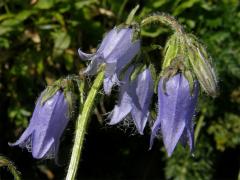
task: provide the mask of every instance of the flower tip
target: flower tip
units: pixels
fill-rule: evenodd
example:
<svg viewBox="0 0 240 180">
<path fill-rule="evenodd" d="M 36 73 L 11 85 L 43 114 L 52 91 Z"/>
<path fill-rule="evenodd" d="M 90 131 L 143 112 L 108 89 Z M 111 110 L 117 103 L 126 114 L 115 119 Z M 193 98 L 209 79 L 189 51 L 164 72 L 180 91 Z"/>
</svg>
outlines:
<svg viewBox="0 0 240 180">
<path fill-rule="evenodd" d="M 118 123 L 119 122 L 111 121 L 106 124 L 108 125 L 114 125 Z"/>
<path fill-rule="evenodd" d="M 172 154 L 175 148 L 175 145 L 174 147 L 170 146 L 166 146 L 165 144 L 165 147 L 167 151 L 167 156 L 170 157 L 171 157 Z"/>
<path fill-rule="evenodd" d="M 138 129 L 138 131 L 140 135 L 144 135 L 143 129 Z"/>
<path fill-rule="evenodd" d="M 55 153 L 53 150 L 55 149 L 54 146 L 55 146 L 54 142 L 55 142 L 53 138 L 51 138 L 44 146 L 40 146 L 35 144 L 34 146 L 33 144 L 32 150 L 32 154 L 33 158 L 38 159 L 46 158 L 50 158 L 55 157 L 56 154 Z M 33 141 L 32 143 L 34 143 Z"/>
<path fill-rule="evenodd" d="M 94 54 L 90 54 L 84 53 L 80 48 L 78 50 L 78 54 L 81 59 L 84 60 L 90 60 L 90 59 L 93 55 Z"/>
<path fill-rule="evenodd" d="M 150 140 L 149 149 L 148 150 L 150 151 L 152 149 L 154 141 L 154 136 L 152 134 Z"/>
<path fill-rule="evenodd" d="M 14 143 L 8 142 L 8 145 L 12 147 L 16 145 L 16 143 Z"/>
</svg>

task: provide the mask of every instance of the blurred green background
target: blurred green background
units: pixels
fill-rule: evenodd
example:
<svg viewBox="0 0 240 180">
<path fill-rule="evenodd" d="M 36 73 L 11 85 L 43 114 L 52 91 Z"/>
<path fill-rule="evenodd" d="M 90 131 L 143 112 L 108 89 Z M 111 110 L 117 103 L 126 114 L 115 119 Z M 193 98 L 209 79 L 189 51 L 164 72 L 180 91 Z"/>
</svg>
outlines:
<svg viewBox="0 0 240 180">
<path fill-rule="evenodd" d="M 220 96 L 214 99 L 201 95 L 195 119 L 195 128 L 198 133 L 194 156 L 191 156 L 188 150 L 178 146 L 171 158 L 167 158 L 161 141 L 156 141 L 152 150 L 148 152 L 149 142 L 149 127 L 144 136 L 132 135 L 132 129 L 121 126 L 110 127 L 103 123 L 99 123 L 93 114 L 86 139 L 77 179 L 137 179 L 141 180 L 156 179 L 172 179 L 176 180 L 193 179 L 199 180 L 216 179 L 239 179 L 240 157 L 240 2 L 236 0 L 118 0 L 24 0 L 0 0 L 0 153 L 14 161 L 22 175 L 23 179 L 64 179 L 68 162 L 70 158 L 72 139 L 74 132 L 74 122 L 71 122 L 65 133 L 61 146 L 60 155 L 62 162 L 60 166 L 55 165 L 52 160 L 34 160 L 26 150 L 8 147 L 7 143 L 15 141 L 21 134 L 27 126 L 37 97 L 44 88 L 55 80 L 65 75 L 77 73 L 84 65 L 76 54 L 79 47 L 88 52 L 93 52 L 101 40 L 104 33 L 125 20 L 129 12 L 135 5 L 140 4 L 140 9 L 137 13 L 137 18 L 140 19 L 153 12 L 166 12 L 176 17 L 184 26 L 187 32 L 193 32 L 206 46 L 208 51 L 212 57 L 218 75 Z M 166 27 L 156 24 L 142 30 L 143 45 L 156 44 L 164 45 L 171 32 Z M 104 99 L 105 106 L 108 111 L 112 110 L 116 98 L 112 96 Z M 0 179 L 13 179 L 6 168 L 0 168 Z M 161 52 L 153 53 L 152 57 L 161 62 Z"/>
</svg>

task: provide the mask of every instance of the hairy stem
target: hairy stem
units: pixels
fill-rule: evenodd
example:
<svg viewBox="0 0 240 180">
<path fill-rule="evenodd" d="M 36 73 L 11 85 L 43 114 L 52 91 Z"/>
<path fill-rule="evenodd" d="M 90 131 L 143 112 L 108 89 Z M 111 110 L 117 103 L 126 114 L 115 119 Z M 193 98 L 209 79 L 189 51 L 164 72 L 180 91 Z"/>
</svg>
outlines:
<svg viewBox="0 0 240 180">
<path fill-rule="evenodd" d="M 0 156 L 0 168 L 3 167 L 7 167 L 7 168 L 13 176 L 15 180 L 19 180 L 21 179 L 20 177 L 20 173 L 16 168 L 12 162 L 5 157 L 4 156 Z"/>
<path fill-rule="evenodd" d="M 94 101 L 100 87 L 101 87 L 104 77 L 104 73 L 102 70 L 97 76 L 92 86 L 85 102 L 83 106 L 82 112 L 79 115 L 76 124 L 76 131 L 73 148 L 70 162 L 66 178 L 66 180 L 75 180 L 76 175 L 83 145 L 84 137 L 86 132 L 88 121 L 92 110 L 93 104 L 94 106 Z M 82 101 L 81 98 L 80 96 L 80 101 Z M 82 102 L 79 103 L 82 104 Z"/>
<path fill-rule="evenodd" d="M 154 22 L 159 22 L 165 25 L 170 26 L 172 30 L 181 34 L 185 31 L 184 30 L 182 26 L 177 22 L 177 20 L 172 17 L 172 16 L 164 14 L 155 14 L 157 15 L 152 15 L 145 18 L 141 21 L 141 26 L 146 26 L 144 25 L 152 24 Z"/>
</svg>

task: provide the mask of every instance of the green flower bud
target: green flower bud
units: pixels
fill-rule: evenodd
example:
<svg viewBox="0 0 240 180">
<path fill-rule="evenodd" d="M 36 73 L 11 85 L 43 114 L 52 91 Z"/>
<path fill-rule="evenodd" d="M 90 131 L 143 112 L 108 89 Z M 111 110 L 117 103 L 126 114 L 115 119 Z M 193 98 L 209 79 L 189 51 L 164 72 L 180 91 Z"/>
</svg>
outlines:
<svg viewBox="0 0 240 180">
<path fill-rule="evenodd" d="M 192 88 L 192 84 L 196 78 L 199 82 L 202 89 L 209 95 L 213 97 L 217 96 L 217 80 L 213 66 L 211 60 L 202 44 L 198 42 L 197 38 L 190 34 L 184 34 L 174 33 L 167 42 L 164 51 L 164 59 L 162 67 L 162 71 L 161 76 L 166 76 L 170 77 L 174 75 L 179 71 L 183 72 L 189 82 L 191 90 Z"/>
<path fill-rule="evenodd" d="M 195 37 L 191 37 L 191 35 L 187 36 L 186 36 L 188 45 L 187 48 L 187 55 L 190 63 L 192 67 L 193 71 L 197 78 L 203 90 L 209 95 L 213 97 L 216 97 L 217 93 L 217 80 L 215 72 L 210 58 L 207 53 L 205 48 L 197 41 Z"/>
</svg>

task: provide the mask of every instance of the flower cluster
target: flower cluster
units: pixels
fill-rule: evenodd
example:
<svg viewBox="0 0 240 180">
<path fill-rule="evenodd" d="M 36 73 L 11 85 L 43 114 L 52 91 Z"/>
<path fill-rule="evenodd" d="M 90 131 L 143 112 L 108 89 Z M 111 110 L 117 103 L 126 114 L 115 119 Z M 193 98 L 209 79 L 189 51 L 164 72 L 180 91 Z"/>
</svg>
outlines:
<svg viewBox="0 0 240 180">
<path fill-rule="evenodd" d="M 215 95 L 216 91 L 216 80 L 214 72 L 211 66 L 198 49 L 204 49 L 196 41 L 191 44 L 188 37 L 179 38 L 179 34 L 174 34 L 169 40 L 165 49 L 165 56 L 162 68 L 161 78 L 158 83 L 158 112 L 157 117 L 153 125 L 150 142 L 150 148 L 152 147 L 154 139 L 161 132 L 164 144 L 170 157 L 179 141 L 184 145 L 188 143 L 191 151 L 193 150 L 194 142 L 194 137 L 193 118 L 197 101 L 199 89 L 199 80 L 202 87 L 208 94 Z M 109 94 L 113 85 L 118 84 L 120 91 L 118 101 L 113 110 L 108 117 L 110 120 L 110 125 L 116 124 L 124 120 L 126 116 L 130 115 L 139 133 L 143 134 L 147 122 L 150 117 L 150 106 L 153 93 L 154 85 L 150 70 L 146 67 L 138 74 L 134 80 L 130 78 L 133 73 L 134 63 L 130 64 L 139 52 L 140 48 L 140 39 L 133 42 L 132 37 L 134 30 L 129 27 L 119 29 L 115 28 L 106 35 L 96 53 L 92 54 L 86 54 L 79 50 L 79 54 L 81 58 L 91 60 L 90 64 L 85 71 L 86 74 L 95 74 L 99 67 L 99 65 L 104 63 L 106 67 L 105 71 L 104 90 L 106 94 Z M 191 51 L 197 57 L 194 61 L 189 54 L 185 54 L 185 49 Z M 121 80 L 120 75 L 126 67 L 128 68 L 124 72 L 124 76 Z M 189 57 L 187 63 L 182 61 L 185 56 Z M 178 48 L 183 41 L 183 48 Z M 132 66 L 127 66 L 129 64 Z"/>
<path fill-rule="evenodd" d="M 193 119 L 200 86 L 208 95 L 216 96 L 217 82 L 214 71 L 203 46 L 192 36 L 185 34 L 180 35 L 176 33 L 169 39 L 166 45 L 164 53 L 164 60 L 159 78 L 152 76 L 157 71 L 151 68 L 148 63 L 144 64 L 140 60 L 138 68 L 134 60 L 138 61 L 141 54 L 140 47 L 140 40 L 139 36 L 136 37 L 136 29 L 129 25 L 125 25 L 113 29 L 107 33 L 96 52 L 92 54 L 86 54 L 79 48 L 78 53 L 81 59 L 90 61 L 83 74 L 88 75 L 94 75 L 98 73 L 99 69 L 104 69 L 104 78 L 102 73 L 103 87 L 105 94 L 110 95 L 112 87 L 116 84 L 119 88 L 119 95 L 118 102 L 108 117 L 110 120 L 109 124 L 114 125 L 124 120 L 126 116 L 130 116 L 140 134 L 144 134 L 144 129 L 148 121 L 151 117 L 150 108 L 154 91 L 154 84 L 158 85 L 158 111 L 156 119 L 151 129 L 150 148 L 152 147 L 154 139 L 161 132 L 164 144 L 166 148 L 168 155 L 171 156 L 178 142 L 189 145 L 191 152 L 194 147 L 194 136 Z M 32 153 L 33 157 L 38 159 L 42 158 L 53 157 L 57 158 L 58 149 L 61 136 L 69 121 L 69 113 L 72 107 L 72 99 L 69 95 L 72 89 L 58 84 L 55 88 L 43 92 L 38 100 L 29 125 L 18 141 L 9 145 L 14 146 L 26 147 Z M 71 84 L 71 81 L 58 81 L 66 85 Z"/>
</svg>

